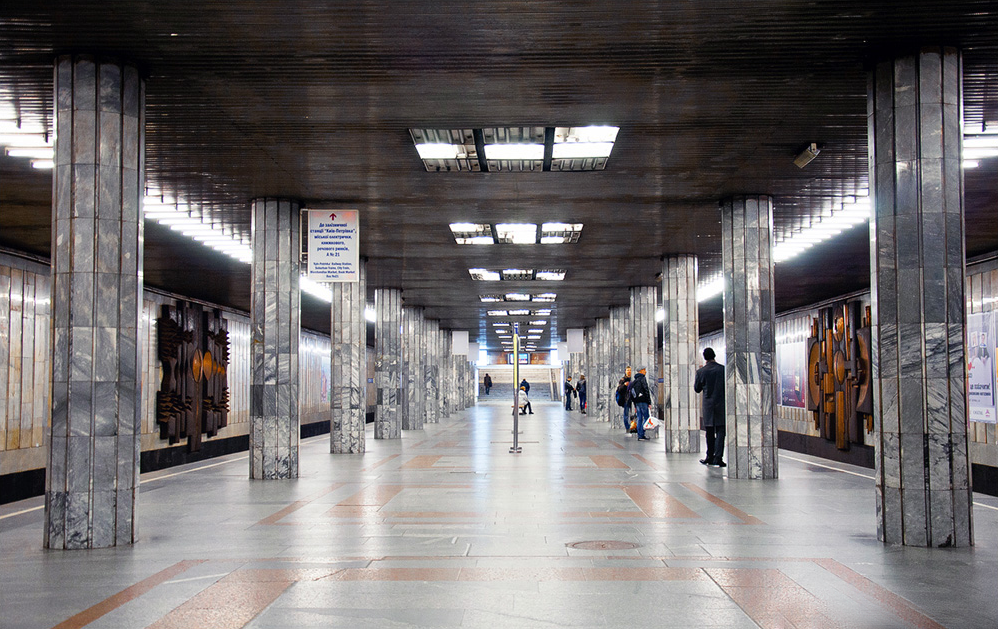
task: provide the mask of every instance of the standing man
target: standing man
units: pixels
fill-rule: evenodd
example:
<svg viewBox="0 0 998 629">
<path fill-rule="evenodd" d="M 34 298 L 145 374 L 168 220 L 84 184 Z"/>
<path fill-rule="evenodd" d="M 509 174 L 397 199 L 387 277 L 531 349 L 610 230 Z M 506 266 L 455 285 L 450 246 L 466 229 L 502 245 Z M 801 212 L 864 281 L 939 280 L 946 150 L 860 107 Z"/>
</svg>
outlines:
<svg viewBox="0 0 998 629">
<path fill-rule="evenodd" d="M 707 449 L 705 458 L 700 460 L 702 464 L 719 467 L 727 467 L 722 459 L 724 450 L 726 429 L 725 420 L 725 396 L 724 387 L 725 371 L 724 366 L 715 361 L 715 352 L 709 347 L 704 349 L 703 356 L 706 362 L 704 366 L 697 370 L 695 377 L 694 389 L 697 394 L 703 392 L 702 415 L 702 423 L 706 433 Z"/>
<path fill-rule="evenodd" d="M 530 386 L 524 376 L 519 385 L 525 392 L 525 393 L 529 394 Z"/>
<path fill-rule="evenodd" d="M 650 390 L 646 378 L 646 367 L 641 367 L 634 376 L 631 386 L 631 396 L 634 401 L 637 418 L 637 426 L 638 440 L 647 440 L 645 434 L 644 425 L 649 416 L 649 407 L 651 400 Z"/>
<path fill-rule="evenodd" d="M 630 433 L 630 414 L 629 410 L 631 403 L 629 397 L 629 387 L 630 383 L 629 378 L 625 376 L 620 379 L 615 394 L 615 400 L 619 406 L 623 408 L 623 420 L 625 433 Z"/>
<path fill-rule="evenodd" d="M 578 394 L 580 410 L 582 414 L 586 414 L 587 402 L 587 385 L 584 375 L 580 375 L 580 380 L 576 387 L 576 390 Z"/>
<path fill-rule="evenodd" d="M 571 381 L 572 380 L 571 376 L 567 376 L 564 386 L 565 406 L 566 411 L 572 411 L 572 396 L 576 394 L 576 391 Z"/>
<path fill-rule="evenodd" d="M 488 373 L 485 374 L 483 385 L 486 396 L 489 395 L 490 390 L 493 385 L 492 379 Z"/>
</svg>

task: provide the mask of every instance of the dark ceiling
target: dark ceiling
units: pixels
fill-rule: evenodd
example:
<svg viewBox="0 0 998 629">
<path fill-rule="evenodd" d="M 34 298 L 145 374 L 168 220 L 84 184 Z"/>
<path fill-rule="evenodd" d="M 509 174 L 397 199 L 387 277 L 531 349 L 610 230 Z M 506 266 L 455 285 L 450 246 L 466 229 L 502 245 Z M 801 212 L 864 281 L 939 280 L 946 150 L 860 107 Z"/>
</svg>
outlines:
<svg viewBox="0 0 998 629">
<path fill-rule="evenodd" d="M 406 303 L 423 307 L 446 328 L 471 330 L 472 340 L 483 340 L 488 321 L 478 295 L 502 292 L 556 292 L 551 331 L 563 338 L 565 328 L 592 325 L 610 306 L 628 303 L 628 286 L 655 284 L 663 254 L 697 253 L 702 276 L 720 270 L 718 199 L 735 193 L 773 194 L 777 236 L 834 201 L 867 187 L 866 71 L 869 61 L 924 45 L 949 44 L 964 49 L 965 118 L 969 123 L 998 122 L 998 3 L 979 1 L 915 2 L 760 0 L 756 1 L 476 2 L 408 2 L 102 1 L 6 2 L 0 9 L 0 97 L 14 100 L 25 119 L 50 119 L 53 56 L 67 51 L 103 54 L 136 62 L 147 77 L 147 182 L 206 208 L 214 217 L 248 233 L 250 199 L 260 196 L 292 196 L 313 207 L 361 210 L 361 253 L 369 259 L 369 286 L 402 287 Z M 578 126 L 593 124 L 621 127 L 606 169 L 598 172 L 426 172 L 413 146 L 409 128 L 451 129 L 502 126 Z M 146 225 L 145 279 L 148 285 L 248 310 L 249 269 L 155 225 Z M 863 225 L 776 269 L 778 311 L 868 287 L 868 236 Z M 51 190 L 50 172 L 32 170 L 20 159 L 0 158 L 0 246 L 48 256 Z M 533 222 L 584 222 L 578 244 L 459 246 L 447 229 L 450 222 Z M 996 164 L 987 161 L 966 176 L 967 252 L 970 257 L 998 249 Z M 565 282 L 473 282 L 467 268 L 567 268 Z M 328 330 L 328 310 L 317 300 L 304 299 L 303 324 Z M 701 306 L 701 330 L 720 327 L 720 300 L 716 297 Z M 793 165 L 794 155 L 814 141 L 822 153 L 803 170 Z"/>
</svg>

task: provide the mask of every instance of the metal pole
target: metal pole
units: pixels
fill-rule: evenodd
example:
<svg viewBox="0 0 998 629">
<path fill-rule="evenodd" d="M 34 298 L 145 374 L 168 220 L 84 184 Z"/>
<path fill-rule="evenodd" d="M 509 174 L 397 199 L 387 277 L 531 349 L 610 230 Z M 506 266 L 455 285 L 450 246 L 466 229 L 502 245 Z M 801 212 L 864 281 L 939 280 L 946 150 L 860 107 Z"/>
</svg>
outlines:
<svg viewBox="0 0 998 629">
<path fill-rule="evenodd" d="M 519 388 L 519 327 L 518 323 L 513 323 L 513 353 L 514 357 L 513 368 L 513 382 L 514 386 L 513 405 L 513 443 L 509 450 L 510 453 L 521 453 L 521 448 L 518 444 Z"/>
</svg>

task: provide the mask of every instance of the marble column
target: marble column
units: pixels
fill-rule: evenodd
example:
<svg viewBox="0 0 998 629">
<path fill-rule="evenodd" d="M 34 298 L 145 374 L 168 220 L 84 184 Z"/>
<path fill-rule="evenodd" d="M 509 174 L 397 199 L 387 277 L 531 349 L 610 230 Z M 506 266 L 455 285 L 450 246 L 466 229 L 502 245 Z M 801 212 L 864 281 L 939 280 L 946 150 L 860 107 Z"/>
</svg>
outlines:
<svg viewBox="0 0 998 629">
<path fill-rule="evenodd" d="M 425 418 L 425 412 L 423 405 L 425 398 L 423 358 L 425 354 L 421 339 L 421 332 L 422 312 L 420 308 L 412 307 L 403 307 L 403 367 L 402 371 L 403 385 L 402 430 L 418 430 L 423 429 Z"/>
<path fill-rule="evenodd" d="M 365 316 L 366 300 L 366 262 L 360 261 L 359 281 L 354 283 L 331 283 L 332 298 L 331 307 L 331 374 L 332 382 L 330 444 L 330 452 L 338 454 L 357 454 L 366 452 L 366 411 L 367 347 L 366 342 L 367 324 Z"/>
<path fill-rule="evenodd" d="M 630 298 L 631 346 L 630 363 L 635 374 L 642 366 L 647 368 L 646 378 L 651 394 L 650 415 L 660 417 L 658 409 L 658 391 L 657 330 L 655 316 L 657 308 L 657 286 L 652 286 L 630 287 Z"/>
<path fill-rule="evenodd" d="M 695 372 L 701 362 L 698 351 L 698 338 L 699 334 L 697 292 L 698 270 L 698 258 L 694 255 L 667 256 L 664 260 L 662 279 L 662 304 L 665 317 L 663 323 L 663 404 L 662 415 L 666 452 L 699 453 L 701 444 L 698 397 L 692 388 Z"/>
<path fill-rule="evenodd" d="M 728 477 L 748 479 L 770 479 L 778 477 L 777 432 L 774 415 L 775 363 L 773 264 L 773 204 L 771 196 L 749 195 L 726 199 L 721 203 L 722 226 L 722 252 L 724 272 L 723 315 L 727 358 L 725 391 Z"/>
<path fill-rule="evenodd" d="M 439 330 L 439 320 L 424 320 L 423 345 L 423 349 L 426 353 L 424 367 L 425 403 L 424 401 L 425 423 L 439 423 L 440 417 L 439 390 L 440 386 L 439 382 L 440 374 L 437 337 Z"/>
<path fill-rule="evenodd" d="M 440 417 L 443 419 L 450 417 L 451 376 L 451 370 L 449 365 L 450 349 L 449 336 L 451 331 L 444 329 L 438 329 L 435 341 L 437 346 L 436 350 L 439 367 L 438 388 L 438 401 Z"/>
<path fill-rule="evenodd" d="M 253 259 L 251 266 L 251 324 L 250 477 L 254 479 L 285 479 L 298 477 L 298 450 L 300 430 L 298 390 L 298 352 L 300 332 L 300 294 L 299 290 L 300 232 L 300 203 L 287 199 L 259 198 L 252 201 L 252 225 Z"/>
<path fill-rule="evenodd" d="M 616 406 L 613 394 L 620 375 L 615 375 L 611 367 L 611 359 L 609 350 L 610 344 L 610 318 L 599 318 L 596 323 L 596 338 L 595 347 L 596 362 L 598 366 L 598 372 L 600 395 L 597 399 L 598 407 L 598 416 L 601 421 L 614 422 L 614 415 L 620 416 L 621 412 L 615 412 Z"/>
<path fill-rule="evenodd" d="M 46 484 L 44 546 L 53 549 L 86 549 L 128 544 L 137 540 L 135 505 L 138 490 L 141 410 L 138 330 L 143 291 L 142 272 L 143 241 L 141 211 L 144 162 L 144 84 L 134 66 L 98 61 L 88 56 L 60 56 L 55 63 L 55 166 L 53 178 L 52 307 L 52 397 L 50 447 Z"/>
<path fill-rule="evenodd" d="M 875 210 L 871 222 L 871 248 L 872 340 L 874 364 L 878 538 L 887 543 L 917 546 L 967 546 L 972 544 L 972 497 L 968 457 L 964 336 L 965 301 L 964 196 L 961 164 L 962 60 L 958 49 L 937 47 L 878 63 L 870 76 L 868 96 L 870 175 Z"/>
<path fill-rule="evenodd" d="M 630 366 L 630 324 L 629 320 L 630 310 L 628 306 L 610 307 L 610 333 L 609 348 L 611 359 L 611 375 L 617 380 L 625 375 L 626 368 Z M 624 427 L 622 412 L 615 412 L 612 408 L 610 415 L 613 426 L 623 429 Z"/>
<path fill-rule="evenodd" d="M 401 437 L 401 414 L 400 405 L 402 389 L 401 376 L 401 323 L 402 318 L 401 293 L 400 289 L 380 288 L 375 290 L 376 329 L 375 336 L 375 384 L 377 392 L 374 434 L 374 439 L 395 439 Z"/>
</svg>

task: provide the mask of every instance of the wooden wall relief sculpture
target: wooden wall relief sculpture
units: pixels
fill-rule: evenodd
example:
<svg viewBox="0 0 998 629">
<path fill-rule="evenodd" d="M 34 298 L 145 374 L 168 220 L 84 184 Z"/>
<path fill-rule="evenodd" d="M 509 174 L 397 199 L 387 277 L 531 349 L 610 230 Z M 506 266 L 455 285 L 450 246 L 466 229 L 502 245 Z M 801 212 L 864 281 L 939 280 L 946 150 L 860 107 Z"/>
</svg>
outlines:
<svg viewBox="0 0 998 629">
<path fill-rule="evenodd" d="M 162 438 L 168 438 L 171 445 L 186 437 L 189 451 L 200 451 L 202 435 L 215 436 L 219 428 L 226 426 L 229 407 L 229 393 L 227 383 L 227 370 L 229 355 L 227 324 L 219 310 L 209 310 L 196 303 L 178 301 L 177 306 L 163 305 L 157 323 L 158 356 L 162 367 L 162 382 L 156 397 L 156 416 Z"/>
<path fill-rule="evenodd" d="M 870 308 L 866 307 L 860 322 L 860 303 L 845 303 L 821 309 L 818 318 L 813 319 L 811 334 L 807 341 L 808 389 L 807 409 L 814 412 L 815 425 L 823 438 L 835 441 L 838 449 L 848 450 L 851 443 L 863 443 L 862 429 L 872 433 L 873 419 Z"/>
</svg>

